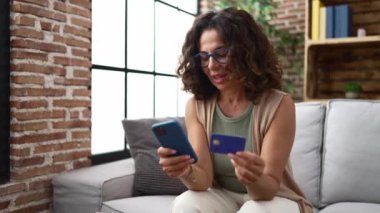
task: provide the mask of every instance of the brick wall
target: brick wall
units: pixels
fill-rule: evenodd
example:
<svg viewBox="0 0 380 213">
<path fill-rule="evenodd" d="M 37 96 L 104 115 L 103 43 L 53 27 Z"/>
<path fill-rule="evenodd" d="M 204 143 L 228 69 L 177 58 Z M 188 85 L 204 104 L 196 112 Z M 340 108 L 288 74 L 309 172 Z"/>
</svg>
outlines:
<svg viewBox="0 0 380 213">
<path fill-rule="evenodd" d="M 283 29 L 293 34 L 299 34 L 304 35 L 305 23 L 305 0 L 273 0 L 278 6 L 275 12 L 277 18 L 269 22 L 279 29 Z M 292 82 L 295 87 L 294 92 L 291 93 L 292 97 L 297 101 L 303 101 L 303 70 L 304 46 L 302 45 L 296 48 L 297 57 L 292 56 L 291 54 L 287 54 L 287 58 L 281 58 L 282 63 L 284 71 L 284 80 Z M 201 0 L 200 11 L 202 13 L 214 8 L 216 3 L 212 0 Z M 298 63 L 302 70 L 301 75 L 297 73 L 291 63 Z"/>
<path fill-rule="evenodd" d="M 0 212 L 51 212 L 52 192 L 51 179 L 55 174 L 85 166 L 91 165 L 88 156 L 90 156 L 91 98 L 90 90 L 91 78 L 90 68 L 91 64 L 91 5 L 90 0 L 13 0 L 10 5 L 11 15 L 11 80 L 11 133 L 10 149 L 11 169 L 11 179 L 9 183 L 0 186 Z"/>
</svg>

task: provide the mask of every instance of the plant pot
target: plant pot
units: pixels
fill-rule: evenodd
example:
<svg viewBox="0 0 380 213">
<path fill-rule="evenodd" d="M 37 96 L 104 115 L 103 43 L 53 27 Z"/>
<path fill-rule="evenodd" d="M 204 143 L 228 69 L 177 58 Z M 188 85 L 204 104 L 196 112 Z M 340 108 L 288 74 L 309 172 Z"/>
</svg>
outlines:
<svg viewBox="0 0 380 213">
<path fill-rule="evenodd" d="M 359 93 L 357 92 L 346 92 L 345 95 L 346 98 L 351 99 L 355 99 L 359 98 Z"/>
</svg>

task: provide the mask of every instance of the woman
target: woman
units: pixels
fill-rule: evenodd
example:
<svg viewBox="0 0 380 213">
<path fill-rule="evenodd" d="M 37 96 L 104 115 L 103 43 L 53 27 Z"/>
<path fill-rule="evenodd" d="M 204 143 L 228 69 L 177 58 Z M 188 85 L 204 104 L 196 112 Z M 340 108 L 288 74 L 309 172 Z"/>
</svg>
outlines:
<svg viewBox="0 0 380 213">
<path fill-rule="evenodd" d="M 160 157 L 160 166 L 167 175 L 180 178 L 189 190 L 178 196 L 171 207 L 173 212 L 288 212 L 298 212 L 307 213 L 312 212 L 311 206 L 293 180 L 288 160 L 295 135 L 295 107 L 291 97 L 280 91 L 282 70 L 270 42 L 249 13 L 232 7 L 218 12 L 209 12 L 197 18 L 187 35 L 182 51 L 182 57 L 177 73 L 182 79 L 185 91 L 193 92 L 193 97 L 187 102 L 185 120 L 188 137 L 198 157 L 197 163 L 193 164 L 193 159 L 185 155 L 173 157 L 175 150 L 161 147 L 157 150 Z M 210 136 L 214 133 L 244 137 L 246 142 L 244 151 L 228 154 L 210 153 L 209 148 Z"/>
</svg>

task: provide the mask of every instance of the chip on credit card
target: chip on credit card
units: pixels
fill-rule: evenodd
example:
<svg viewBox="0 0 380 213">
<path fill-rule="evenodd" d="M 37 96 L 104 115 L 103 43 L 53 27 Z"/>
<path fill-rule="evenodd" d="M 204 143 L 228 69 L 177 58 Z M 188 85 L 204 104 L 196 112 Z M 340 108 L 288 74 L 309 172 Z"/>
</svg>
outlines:
<svg viewBox="0 0 380 213">
<path fill-rule="evenodd" d="M 235 153 L 239 151 L 244 151 L 245 147 L 245 143 L 246 139 L 242 137 L 227 135 L 219 134 L 215 134 L 215 133 L 211 135 L 210 148 L 210 152 L 215 153 L 223 153 L 221 154 Z"/>
</svg>

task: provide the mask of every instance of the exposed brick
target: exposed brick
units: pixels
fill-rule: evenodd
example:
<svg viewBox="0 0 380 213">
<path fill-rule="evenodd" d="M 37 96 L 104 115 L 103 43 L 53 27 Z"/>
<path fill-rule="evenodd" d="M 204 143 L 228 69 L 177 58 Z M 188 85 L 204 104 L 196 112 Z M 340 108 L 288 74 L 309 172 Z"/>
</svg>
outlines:
<svg viewBox="0 0 380 213">
<path fill-rule="evenodd" d="M 22 131 L 36 131 L 46 129 L 48 128 L 48 126 L 47 122 L 30 122 L 26 123 L 20 123 L 12 124 L 11 127 L 11 131 L 19 132 Z"/>
<path fill-rule="evenodd" d="M 70 119 L 79 119 L 80 117 L 80 112 L 78 111 L 71 111 L 70 114 Z"/>
<path fill-rule="evenodd" d="M 40 76 L 34 76 L 36 75 L 30 76 L 32 75 L 26 76 L 21 76 L 17 75 L 19 76 L 12 76 L 11 78 L 11 82 L 17 84 L 31 84 L 44 85 L 45 82 L 44 77 Z"/>
<path fill-rule="evenodd" d="M 91 122 L 89 121 L 73 120 L 75 121 L 67 121 L 53 122 L 53 128 L 56 129 L 63 129 L 80 128 L 90 128 L 91 126 Z"/>
<path fill-rule="evenodd" d="M 52 183 L 50 179 L 43 179 L 45 180 L 40 180 L 34 181 L 30 183 L 29 184 L 29 190 L 35 190 L 39 189 L 37 190 L 44 188 L 50 188 L 52 187 Z"/>
<path fill-rule="evenodd" d="M 42 61 L 46 61 L 48 60 L 47 53 L 36 52 L 22 51 L 16 50 L 12 50 L 11 53 L 11 59 L 30 59 Z"/>
<path fill-rule="evenodd" d="M 57 43 L 62 43 L 68 45 L 68 46 L 77 47 L 90 49 L 91 45 L 90 41 L 89 40 L 85 41 L 73 38 L 75 36 L 71 35 L 67 35 L 71 37 L 66 37 L 58 35 L 54 35 L 54 39 L 53 41 Z"/>
<path fill-rule="evenodd" d="M 91 131 L 89 130 L 85 130 L 87 131 L 78 131 L 72 132 L 72 138 L 75 139 L 82 139 L 91 138 Z"/>
<path fill-rule="evenodd" d="M 81 16 L 85 18 L 91 18 L 91 15 L 90 10 L 71 6 L 64 3 L 63 2 L 55 1 L 54 4 L 54 9 L 59 11 L 67 13 L 76 15 Z"/>
<path fill-rule="evenodd" d="M 48 102 L 46 100 L 42 100 L 41 99 L 37 100 L 33 100 L 23 101 L 14 100 L 10 102 L 10 106 L 14 108 L 23 109 L 43 108 L 46 108 L 48 106 Z"/>
<path fill-rule="evenodd" d="M 65 107 L 69 108 L 80 107 L 90 107 L 91 105 L 91 101 L 87 100 L 65 99 L 61 100 L 53 100 L 53 106 L 56 107 Z"/>
<path fill-rule="evenodd" d="M 45 31 L 55 32 L 59 32 L 60 30 L 60 25 L 54 23 L 41 21 L 41 29 Z"/>
<path fill-rule="evenodd" d="M 36 96 L 62 96 L 66 94 L 66 90 L 64 89 L 58 89 L 40 88 L 12 88 L 11 93 L 12 96 L 23 96 L 27 97 Z"/>
<path fill-rule="evenodd" d="M 35 30 L 36 29 L 22 28 L 15 28 L 17 29 L 11 30 L 11 36 L 23 37 L 26 38 L 31 38 L 43 40 L 44 37 L 43 32 Z"/>
<path fill-rule="evenodd" d="M 12 47 L 23 48 L 39 50 L 49 52 L 53 52 L 66 53 L 67 49 L 64 45 L 54 44 L 50 43 L 33 41 L 29 40 L 21 39 L 15 39 L 11 40 L 11 45 Z"/>
<path fill-rule="evenodd" d="M 57 64 L 61 64 L 67 66 L 77 66 L 90 68 L 91 67 L 91 63 L 89 59 L 81 59 L 65 57 L 57 56 L 55 57 L 54 58 L 54 63 Z"/>
<path fill-rule="evenodd" d="M 6 200 L 8 201 L 0 201 L 0 211 L 8 208 L 9 204 L 10 204 L 10 200 Z"/>
<path fill-rule="evenodd" d="M 28 166 L 39 165 L 43 164 L 44 160 L 45 160 L 44 157 L 40 156 L 34 156 L 29 158 L 15 159 L 11 159 L 11 166 L 18 167 L 24 167 Z"/>
<path fill-rule="evenodd" d="M 67 142 L 65 143 L 58 143 L 45 145 L 41 145 L 36 147 L 35 146 L 34 153 L 38 154 L 43 153 L 53 152 L 62 151 L 85 148 L 90 148 L 91 145 L 90 142 Z"/>
<path fill-rule="evenodd" d="M 73 96 L 79 96 L 90 97 L 91 95 L 91 91 L 88 89 L 74 89 L 73 92 Z"/>
<path fill-rule="evenodd" d="M 33 26 L 31 27 L 35 26 L 35 23 L 36 19 L 34 18 L 29 17 L 22 15 L 18 15 L 12 20 L 12 24 L 22 26 Z"/>
<path fill-rule="evenodd" d="M 65 118 L 65 111 L 63 110 L 58 110 L 48 111 L 44 110 L 42 111 L 35 111 L 19 112 L 13 113 L 13 117 L 21 121 L 29 120 L 50 119 Z"/>
<path fill-rule="evenodd" d="M 81 86 L 90 86 L 91 84 L 91 80 L 87 79 L 74 79 L 62 78 L 58 78 L 54 80 L 54 83 L 57 85 L 64 85 Z"/>
<path fill-rule="evenodd" d="M 46 191 L 39 192 L 31 193 L 30 193 L 17 197 L 15 201 L 15 204 L 19 206 L 25 204 L 35 201 L 37 201 L 49 198 L 52 196 L 52 191 L 50 190 Z"/>
<path fill-rule="evenodd" d="M 70 3 L 75 5 L 83 7 L 87 9 L 91 9 L 91 5 L 89 0 L 69 0 Z"/>
<path fill-rule="evenodd" d="M 17 0 L 21 2 L 26 2 L 31 3 L 42 6 L 49 6 L 49 4 L 48 0 Z"/>
<path fill-rule="evenodd" d="M 74 70 L 73 74 L 75 78 L 76 77 L 91 78 L 91 74 L 90 70 Z"/>
<path fill-rule="evenodd" d="M 25 191 L 26 187 L 26 184 L 24 183 L 7 183 L 9 184 L 0 185 L 0 196 L 13 194 L 16 193 L 20 192 Z"/>
<path fill-rule="evenodd" d="M 70 26 L 65 26 L 64 29 L 64 33 L 73 34 L 71 35 L 79 36 L 87 38 L 91 38 L 91 32 L 89 30 L 85 29 L 78 28 Z M 82 44 L 77 41 L 73 40 L 74 41 L 68 41 L 67 43 L 72 46 L 75 46 L 88 48 L 88 44 Z M 74 44 L 79 43 L 81 45 L 79 46 Z"/>
<path fill-rule="evenodd" d="M 57 140 L 61 140 L 66 138 L 66 132 L 54 132 L 56 133 L 51 133 L 33 134 L 20 136 L 11 138 L 11 143 L 16 144 L 22 144 L 33 143 L 50 141 Z"/>
<path fill-rule="evenodd" d="M 89 58 L 91 57 L 91 51 L 88 49 L 85 50 L 81 49 L 72 48 L 71 53 L 75 56 L 79 56 Z"/>
<path fill-rule="evenodd" d="M 84 28 L 88 28 L 88 29 L 92 27 L 92 23 L 90 19 L 85 19 L 73 17 L 71 19 L 71 24 Z"/>
<path fill-rule="evenodd" d="M 30 156 L 31 154 L 31 149 L 29 148 L 15 148 L 11 147 L 10 150 L 10 154 L 11 156 L 22 157 Z"/>
<path fill-rule="evenodd" d="M 11 178 L 17 180 L 22 180 L 38 176 L 42 176 L 48 174 L 61 173 L 59 172 L 65 171 L 65 166 L 62 164 L 56 164 L 52 165 L 39 167 L 34 167 L 22 169 L 15 169 L 12 171 L 11 172 Z"/>
<path fill-rule="evenodd" d="M 82 160 L 74 161 L 74 166 L 73 164 L 74 169 L 78 169 L 80 168 L 87 167 L 91 166 L 91 160 L 89 159 L 84 159 L 86 160 Z"/>
<path fill-rule="evenodd" d="M 11 11 L 14 12 L 24 13 L 27 14 L 32 14 L 41 17 L 47 18 L 58 21 L 65 22 L 66 22 L 66 16 L 64 13 L 56 12 L 37 6 L 24 4 L 16 2 L 14 2 L 11 7 Z"/>
<path fill-rule="evenodd" d="M 52 75 L 52 74 L 60 76 L 64 76 L 66 75 L 66 71 L 64 68 L 55 66 L 50 66 L 35 64 L 23 63 L 19 63 L 21 64 L 11 64 L 10 68 L 12 72 L 28 72 L 39 73 L 48 74 Z"/>
<path fill-rule="evenodd" d="M 74 152 L 59 154 L 53 156 L 53 162 L 57 162 L 70 161 L 76 160 L 81 158 L 85 158 L 91 156 L 91 151 L 89 150 L 85 151 L 82 151 Z"/>
<path fill-rule="evenodd" d="M 89 110 L 83 110 L 82 113 L 82 118 L 91 118 L 91 111 Z"/>
</svg>

